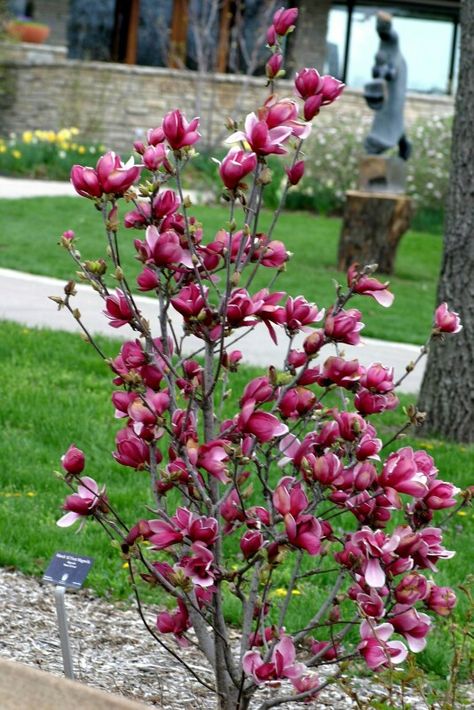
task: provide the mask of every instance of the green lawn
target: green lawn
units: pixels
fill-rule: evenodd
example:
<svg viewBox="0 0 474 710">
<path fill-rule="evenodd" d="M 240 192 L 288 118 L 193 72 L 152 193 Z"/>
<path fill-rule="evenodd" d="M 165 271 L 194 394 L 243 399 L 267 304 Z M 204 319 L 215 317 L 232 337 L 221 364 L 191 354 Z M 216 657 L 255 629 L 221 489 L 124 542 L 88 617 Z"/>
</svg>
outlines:
<svg viewBox="0 0 474 710">
<path fill-rule="evenodd" d="M 117 428 L 110 401 L 110 372 L 78 336 L 52 331 L 38 331 L 3 322 L 0 326 L 0 361 L 2 368 L 4 398 L 0 410 L 0 459 L 2 466 L 0 477 L 0 564 L 17 568 L 28 574 L 41 575 L 53 553 L 60 549 L 92 556 L 96 560 L 87 582 L 96 592 L 118 599 L 129 598 L 127 572 L 118 551 L 112 547 L 98 526 L 89 523 L 78 536 L 74 529 L 59 530 L 54 523 L 61 514 L 60 507 L 67 492 L 63 484 L 52 473 L 59 465 L 60 456 L 71 442 L 84 449 L 88 459 L 87 473 L 107 485 L 111 500 L 130 524 L 148 514 L 142 504 L 151 502 L 146 474 L 130 470 L 115 463 L 109 453 L 114 449 L 114 433 Z M 472 568 L 474 543 L 474 520 L 472 508 L 455 516 L 446 534 L 445 547 L 458 551 L 455 558 L 441 565 L 436 584 L 456 586 L 464 581 Z M 404 443 L 426 448 L 435 458 L 442 478 L 464 487 L 472 482 L 474 447 L 464 447 L 437 441 L 414 441 L 407 439 Z M 302 595 L 294 597 L 287 627 L 300 626 L 315 605 L 324 597 L 329 580 L 320 574 L 315 582 L 308 580 L 298 588 Z M 450 647 L 446 640 L 447 624 L 438 619 L 428 647 L 418 660 L 424 668 L 445 678 L 450 656 Z M 385 415 L 381 434 L 386 440 L 399 428 L 403 416 L 400 411 Z M 233 396 L 228 408 L 236 401 L 250 372 L 242 369 L 232 380 Z M 107 355 L 114 355 L 118 349 L 117 342 L 102 339 L 101 343 Z M 457 612 L 461 626 L 465 622 L 466 604 L 462 599 Z M 290 571 L 284 565 L 280 572 L 280 585 L 284 589 Z M 228 602 L 227 613 L 231 619 L 236 619 L 237 607 L 232 600 Z M 237 546 L 232 537 L 225 541 L 231 548 Z M 411 400 L 403 397 L 403 404 Z"/>
<path fill-rule="evenodd" d="M 103 256 L 105 251 L 100 216 L 88 200 L 63 197 L 0 201 L 0 266 L 67 279 L 74 275 L 75 269 L 63 249 L 55 245 L 64 229 L 74 229 L 79 239 L 78 246 L 84 259 L 93 259 Z M 425 341 L 431 324 L 441 252 L 441 237 L 432 234 L 409 231 L 403 238 L 398 254 L 395 275 L 391 279 L 392 289 L 396 297 L 392 309 L 383 309 L 371 299 L 357 297 L 352 303 L 363 310 L 365 326 L 364 335 L 403 342 L 421 343 Z M 345 275 L 336 271 L 335 266 L 340 227 L 340 220 L 293 212 L 284 214 L 274 234 L 274 238 L 282 240 L 294 255 L 275 286 L 294 296 L 302 293 L 322 307 L 330 305 L 334 298 L 333 279 L 345 284 Z M 190 211 L 203 223 L 205 230 L 204 239 L 211 240 L 218 229 L 223 227 L 229 217 L 224 207 L 195 207 Z M 120 236 L 122 258 L 134 274 L 139 266 L 134 258 L 133 240 L 141 235 L 135 231 L 122 230 Z M 274 273 L 262 268 L 254 286 L 265 287 Z M 263 214 L 262 229 L 268 222 L 272 213 Z M 121 205 L 122 217 L 125 205 Z"/>
</svg>

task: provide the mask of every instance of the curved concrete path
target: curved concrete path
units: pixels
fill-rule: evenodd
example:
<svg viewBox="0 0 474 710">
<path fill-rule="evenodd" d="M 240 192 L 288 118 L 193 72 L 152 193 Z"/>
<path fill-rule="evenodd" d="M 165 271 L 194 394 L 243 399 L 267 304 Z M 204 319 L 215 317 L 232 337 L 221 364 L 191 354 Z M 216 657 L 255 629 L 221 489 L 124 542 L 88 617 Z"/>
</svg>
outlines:
<svg viewBox="0 0 474 710">
<path fill-rule="evenodd" d="M 56 304 L 47 297 L 63 295 L 64 281 L 0 268 L 0 319 L 12 320 L 30 327 L 42 327 L 79 333 L 80 327 L 67 311 L 58 311 Z M 404 374 L 406 365 L 419 355 L 419 346 L 389 342 L 366 338 L 363 347 L 345 346 L 344 351 L 347 358 L 357 358 L 365 367 L 374 361 L 394 367 L 396 379 Z M 277 347 L 271 340 L 264 326 L 258 326 L 234 346 L 242 351 L 247 364 L 266 367 L 272 364 L 281 368 L 286 352 L 286 337 L 282 330 Z M 118 329 L 111 328 L 102 312 L 103 308 L 100 296 L 88 286 L 78 285 L 74 305 L 80 310 L 84 323 L 90 332 L 127 340 L 135 335 L 128 326 Z M 136 301 L 144 316 L 150 321 L 153 331 L 158 334 L 157 309 L 156 299 L 137 295 Z M 423 370 L 423 361 L 402 384 L 399 391 L 414 392 L 419 391 Z M 202 346 L 197 338 L 189 338 L 186 342 L 186 354 L 190 354 Z M 173 312 L 172 319 L 177 335 L 181 335 L 180 316 Z M 332 354 L 329 346 L 323 350 L 322 359 Z M 295 339 L 295 347 L 300 346 L 305 335 Z"/>
<path fill-rule="evenodd" d="M 16 321 L 30 327 L 44 327 L 75 332 L 80 330 L 79 326 L 67 312 L 58 312 L 56 306 L 47 296 L 63 294 L 64 282 L 56 279 L 28 274 L 0 268 L 0 318 Z M 365 367 L 375 361 L 394 368 L 396 380 L 404 374 L 406 365 L 419 355 L 419 346 L 365 338 L 363 347 L 345 346 L 344 351 L 347 358 L 357 358 Z M 234 346 L 242 350 L 246 363 L 263 367 L 273 364 L 278 367 L 282 365 L 286 351 L 286 337 L 282 334 L 276 347 L 271 340 L 264 326 L 258 326 Z M 76 196 L 75 191 L 69 182 L 30 180 L 0 176 L 0 198 L 21 198 L 47 196 Z M 103 315 L 99 296 L 90 287 L 79 285 L 75 305 L 80 309 L 84 322 L 91 333 L 98 333 L 117 338 L 126 339 L 134 336 L 130 328 L 125 327 L 118 330 L 111 328 Z M 400 392 L 417 392 L 420 387 L 424 369 L 423 360 L 402 384 Z M 156 302 L 151 298 L 139 296 L 135 300 L 157 332 Z M 188 338 L 186 354 L 190 354 L 200 347 L 200 341 L 194 338 Z M 173 319 L 177 333 L 181 334 L 180 317 L 174 312 Z M 323 352 L 321 360 L 332 353 L 328 346 Z M 294 347 L 298 347 L 303 340 L 303 336 L 295 339 Z M 192 194 L 193 201 L 202 196 Z"/>
</svg>

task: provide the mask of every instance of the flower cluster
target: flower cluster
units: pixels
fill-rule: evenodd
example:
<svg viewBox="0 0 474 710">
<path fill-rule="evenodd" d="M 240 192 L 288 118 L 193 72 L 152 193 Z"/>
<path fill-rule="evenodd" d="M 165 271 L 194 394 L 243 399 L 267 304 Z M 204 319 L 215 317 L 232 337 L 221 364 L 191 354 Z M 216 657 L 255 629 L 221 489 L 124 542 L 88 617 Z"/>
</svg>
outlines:
<svg viewBox="0 0 474 710">
<path fill-rule="evenodd" d="M 218 168 L 224 196 L 229 205 L 229 222 L 215 234 L 205 234 L 183 193 L 181 176 L 199 138 L 199 118 L 188 119 L 176 109 L 134 146 L 140 161 L 125 164 L 112 152 L 100 157 L 95 168 L 74 166 L 70 177 L 78 193 L 101 208 L 117 287 L 114 293 L 106 284 L 101 260 L 81 262 L 73 247 L 75 235 L 68 230 L 62 241 L 102 299 L 110 327 L 135 331 L 108 363 L 113 373 L 112 410 L 120 423 L 113 455 L 118 464 L 150 477 L 154 498 L 153 512 L 129 524 L 118 516 L 100 485 L 84 474 L 85 455 L 72 445 L 61 460 L 67 483 L 78 491 L 67 497 L 59 525 L 69 525 L 77 519 L 97 518 L 119 542 L 133 577 L 161 587 L 174 601 L 174 608 L 157 614 L 157 633 L 171 635 L 183 646 L 192 627 L 215 672 L 218 691 L 230 707 L 246 707 L 258 685 L 283 681 L 292 683 L 296 700 L 314 698 L 323 686 L 313 668 L 323 663 L 340 661 L 347 653 L 341 605 L 360 620 L 360 640 L 351 650 L 374 671 L 402 662 L 409 651 L 422 651 L 432 622 L 426 611 L 447 615 L 456 603 L 452 590 L 435 586 L 425 574 L 454 554 L 445 549 L 432 516 L 455 505 L 456 487 L 440 478 L 428 453 L 405 446 L 382 458 L 383 444 L 373 417 L 398 406 L 393 371 L 377 361 L 367 367 L 343 356 L 339 347 L 361 343 L 362 312 L 348 306 L 353 294 L 368 296 L 386 308 L 394 299 L 387 286 L 374 277 L 370 267 L 351 266 L 347 275 L 347 292 L 340 288 L 334 303 L 326 310 L 303 298 L 274 290 L 273 284 L 290 256 L 285 244 L 274 238 L 276 219 L 265 232 L 259 228 L 259 212 L 268 180 L 267 157 L 276 154 L 286 161 L 287 187 L 303 178 L 301 147 L 311 130 L 310 119 L 339 96 L 344 86 L 331 77 L 321 77 L 314 68 L 304 68 L 295 76 L 296 99 L 272 95 L 226 139 L 232 147 Z M 267 372 L 247 382 L 232 413 L 222 416 L 221 404 L 228 396 L 228 385 L 245 356 L 232 345 L 253 330 L 289 342 L 283 366 L 271 362 Z M 285 619 L 303 563 L 310 574 L 337 569 L 334 585 L 321 609 L 309 598 L 310 616 L 303 630 L 286 628 Z M 120 207 L 126 230 L 135 230 L 134 249 L 142 267 L 137 279 L 138 288 L 157 297 L 160 330 L 156 337 L 141 313 L 120 264 L 117 237 Z M 242 606 L 241 652 L 238 660 L 232 654 L 223 606 L 230 595 Z M 276 12 L 266 39 L 278 57 L 279 39 L 291 31 L 298 12 L 292 8 Z M 459 318 L 443 304 L 436 313 L 432 337 L 459 331 Z M 280 607 L 274 602 L 285 557 L 292 559 L 289 587 Z M 270 275 L 268 288 L 251 289 L 258 268 Z M 62 303 L 69 309 L 74 290 L 69 282 Z M 331 641 L 315 637 L 326 625 L 331 627 Z M 190 335 L 196 349 L 185 347 Z"/>
<path fill-rule="evenodd" d="M 53 179 L 67 179 L 72 165 L 88 155 L 97 155 L 105 148 L 80 138 L 80 131 L 75 127 L 61 129 L 57 131 L 36 129 L 24 131 L 20 136 L 12 132 L 7 138 L 0 137 L 0 172 L 7 174 L 46 177 Z"/>
</svg>

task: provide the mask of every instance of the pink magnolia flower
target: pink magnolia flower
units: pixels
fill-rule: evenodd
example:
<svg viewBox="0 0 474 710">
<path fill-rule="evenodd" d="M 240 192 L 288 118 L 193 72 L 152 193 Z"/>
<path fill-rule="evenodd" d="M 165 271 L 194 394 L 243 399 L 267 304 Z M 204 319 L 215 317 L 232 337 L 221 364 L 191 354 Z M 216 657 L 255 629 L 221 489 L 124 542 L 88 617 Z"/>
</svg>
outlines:
<svg viewBox="0 0 474 710">
<path fill-rule="evenodd" d="M 283 55 L 278 53 L 274 53 L 267 62 L 265 68 L 266 72 L 266 76 L 270 79 L 274 79 L 278 74 L 282 68 L 283 62 Z"/>
<path fill-rule="evenodd" d="M 418 498 L 423 497 L 428 491 L 428 484 L 426 475 L 419 470 L 414 457 L 414 453 L 412 447 L 404 447 L 389 455 L 385 462 L 379 479 L 379 483 L 382 487 L 393 489 L 399 493 L 403 493 L 414 496 Z"/>
<path fill-rule="evenodd" d="M 278 127 L 287 127 L 291 128 L 291 134 L 303 140 L 307 138 L 311 131 L 311 124 L 300 121 L 298 117 L 298 107 L 296 102 L 289 98 L 279 99 L 275 96 L 270 96 L 266 101 L 262 108 L 258 111 L 258 119 L 265 121 L 269 129 L 274 129 Z"/>
<path fill-rule="evenodd" d="M 176 213 L 180 205 L 180 199 L 174 190 L 166 189 L 167 190 L 160 191 L 153 201 L 152 214 L 157 219 L 162 219 L 167 216 Z"/>
<path fill-rule="evenodd" d="M 235 190 L 247 175 L 254 171 L 257 165 L 257 158 L 254 152 L 250 153 L 236 148 L 231 148 L 226 156 L 220 164 L 219 171 L 220 176 L 225 186 L 231 190 Z"/>
<path fill-rule="evenodd" d="M 283 154 L 287 152 L 283 144 L 287 141 L 292 134 L 292 127 L 284 126 L 279 125 L 273 128 L 269 128 L 265 120 L 259 120 L 255 113 L 249 113 L 245 120 L 244 131 L 238 131 L 230 135 L 225 142 L 231 144 L 239 141 L 248 143 L 252 151 L 258 155 Z"/>
<path fill-rule="evenodd" d="M 225 447 L 229 442 L 222 439 L 217 439 L 200 446 L 198 450 L 198 456 L 197 465 L 202 468 L 223 483 L 228 482 L 227 470 L 226 465 L 229 459 L 229 455 L 226 451 Z"/>
<path fill-rule="evenodd" d="M 128 408 L 136 398 L 136 392 L 119 391 L 115 391 L 112 395 L 112 402 L 115 408 L 114 414 L 115 418 L 122 418 L 128 416 Z"/>
<path fill-rule="evenodd" d="M 243 357 L 242 351 L 238 350 L 234 350 L 230 352 L 224 351 L 222 358 L 222 366 L 227 369 L 231 372 L 236 372 L 239 364 Z"/>
<path fill-rule="evenodd" d="M 85 167 L 78 165 L 72 165 L 70 177 L 71 183 L 78 194 L 85 197 L 96 198 L 102 197 L 103 189 L 100 183 L 96 170 L 90 167 Z"/>
<path fill-rule="evenodd" d="M 374 532 L 369 527 L 365 526 L 352 535 L 351 534 L 349 539 L 351 544 L 360 548 L 365 558 L 361 568 L 366 584 L 372 588 L 380 588 L 384 586 L 386 580 L 386 576 L 382 564 L 391 560 L 399 542 L 399 537 L 395 534 L 388 536 L 380 530 Z"/>
<path fill-rule="evenodd" d="M 315 68 L 304 68 L 296 74 L 294 82 L 297 95 L 304 100 L 308 99 L 309 97 L 319 93 L 319 92 L 322 87 L 322 81 L 321 77 Z"/>
<path fill-rule="evenodd" d="M 301 160 L 296 162 L 293 166 L 285 168 L 286 174 L 287 172 L 288 179 L 291 185 L 297 185 L 301 180 L 304 174 L 305 169 L 305 165 L 304 160 Z"/>
<path fill-rule="evenodd" d="M 376 437 L 376 430 L 369 424 L 370 430 L 361 437 L 357 445 L 355 453 L 357 460 L 364 460 L 368 458 L 371 458 L 379 460 L 380 458 L 378 455 L 382 447 L 382 440 Z"/>
<path fill-rule="evenodd" d="M 431 625 L 431 621 L 429 616 L 416 610 L 408 605 L 400 604 L 395 604 L 390 615 L 390 621 L 396 631 L 404 636 L 411 651 L 417 653 L 423 650 L 426 646 L 426 636 L 430 630 Z"/>
<path fill-rule="evenodd" d="M 184 536 L 183 531 L 178 529 L 177 526 L 170 522 L 159 520 L 150 520 L 148 523 L 152 533 L 148 538 L 155 550 L 161 550 L 171 546 L 182 541 Z"/>
<path fill-rule="evenodd" d="M 194 145 L 200 138 L 200 133 L 196 130 L 199 126 L 199 119 L 197 116 L 188 123 L 180 110 L 176 109 L 167 113 L 162 122 L 162 129 L 165 137 L 168 143 L 173 150 L 177 150 Z"/>
<path fill-rule="evenodd" d="M 154 268 L 145 267 L 142 272 L 138 275 L 136 280 L 139 290 L 144 292 L 157 289 L 160 283 L 160 279 L 153 269 Z"/>
<path fill-rule="evenodd" d="M 355 396 L 354 401 L 354 405 L 361 414 L 368 415 L 377 413 L 381 413 L 385 411 L 394 409 L 398 406 L 399 402 L 398 398 L 391 392 L 384 394 L 380 394 L 374 393 L 365 388 L 361 387 Z"/>
<path fill-rule="evenodd" d="M 346 360 L 342 357 L 330 356 L 325 362 L 318 382 L 321 386 L 326 387 L 334 384 L 349 389 L 353 389 L 356 384 L 359 380 L 362 374 L 362 370 L 357 359 L 351 360 Z"/>
<path fill-rule="evenodd" d="M 306 337 L 303 343 L 303 349 L 307 355 L 313 355 L 317 354 L 324 344 L 326 339 L 324 333 L 321 329 L 316 329 L 311 334 Z"/>
<path fill-rule="evenodd" d="M 160 233 L 155 226 L 149 226 L 146 230 L 146 239 L 143 241 L 139 240 L 135 240 L 135 246 L 141 258 L 145 263 L 154 265 L 160 267 L 170 267 L 177 264 L 183 263 L 191 265 L 191 262 L 185 258 L 185 253 L 181 247 L 179 235 L 175 232 L 171 230 Z"/>
<path fill-rule="evenodd" d="M 322 530 L 319 521 L 313 516 L 309 514 L 305 514 L 299 515 L 295 518 L 290 512 L 284 518 L 285 528 L 288 540 L 294 546 L 305 550 L 311 555 L 315 555 L 319 554 L 321 547 Z"/>
<path fill-rule="evenodd" d="M 315 304 L 308 302 L 302 295 L 295 298 L 289 297 L 285 305 L 285 322 L 286 326 L 290 332 L 296 332 L 303 329 L 307 326 L 319 321 L 324 315 L 324 310 L 319 310 Z"/>
<path fill-rule="evenodd" d="M 255 315 L 264 323 L 268 330 L 273 342 L 277 343 L 277 336 L 272 324 L 282 325 L 285 320 L 285 309 L 281 306 L 277 305 L 284 295 L 284 291 L 270 293 L 267 289 L 262 289 L 253 295 L 253 300 L 256 305 Z"/>
<path fill-rule="evenodd" d="M 147 141 L 149 145 L 155 146 L 161 143 L 165 140 L 165 135 L 162 127 L 156 127 L 147 131 Z"/>
<path fill-rule="evenodd" d="M 129 531 L 124 540 L 127 545 L 132 546 L 137 540 L 141 538 L 145 540 L 149 538 L 152 533 L 149 524 L 148 520 L 141 519 L 137 522 Z"/>
<path fill-rule="evenodd" d="M 295 518 L 308 507 L 309 502 L 301 483 L 297 482 L 295 478 L 288 476 L 284 476 L 280 481 L 273 494 L 273 504 L 276 510 L 282 515 L 292 514 Z"/>
<path fill-rule="evenodd" d="M 436 572 L 436 565 L 439 559 L 451 559 L 456 552 L 447 550 L 442 545 L 442 531 L 438 528 L 427 527 L 418 532 L 415 547 L 412 551 L 412 555 L 415 563 L 421 568 L 428 568 Z"/>
<path fill-rule="evenodd" d="M 277 41 L 277 37 L 275 29 L 273 25 L 269 25 L 271 26 L 267 29 L 266 36 L 266 41 L 269 47 L 274 47 Z"/>
<path fill-rule="evenodd" d="M 178 643 L 182 647 L 186 647 L 190 644 L 184 636 L 185 633 L 192 625 L 189 618 L 189 614 L 184 603 L 181 599 L 177 599 L 178 609 L 171 613 L 166 611 L 158 614 L 156 623 L 158 630 L 162 633 L 172 633 Z"/>
<path fill-rule="evenodd" d="M 440 333 L 457 333 L 462 329 L 459 314 L 453 311 L 449 311 L 448 307 L 446 302 L 442 302 L 437 308 L 435 312 L 434 326 Z"/>
<path fill-rule="evenodd" d="M 296 419 L 307 414 L 317 406 L 317 396 L 310 390 L 302 386 L 298 386 L 288 390 L 281 399 L 278 404 L 278 408 L 283 418 L 288 419 Z"/>
<path fill-rule="evenodd" d="M 233 489 L 221 505 L 219 510 L 221 517 L 225 520 L 227 524 L 223 532 L 225 534 L 229 532 L 240 523 L 245 520 L 245 514 L 241 506 L 239 496 L 236 490 Z"/>
<path fill-rule="evenodd" d="M 256 302 L 252 299 L 247 290 L 242 288 L 243 289 L 234 289 L 228 301 L 226 315 L 230 327 L 241 327 L 245 325 L 251 325 L 255 322 L 247 319 L 255 314 L 262 302 Z"/>
<path fill-rule="evenodd" d="M 460 489 L 454 486 L 453 484 L 439 480 L 434 480 L 429 483 L 428 493 L 424 496 L 423 501 L 427 508 L 433 510 L 438 510 L 448 508 L 454 506 L 457 502 L 454 496 L 460 493 Z"/>
<path fill-rule="evenodd" d="M 337 478 L 341 475 L 343 468 L 341 460 L 339 459 L 337 455 L 331 452 L 327 452 L 321 456 L 315 457 L 311 459 L 307 459 L 312 478 L 320 483 L 324 486 L 332 485 Z"/>
<path fill-rule="evenodd" d="M 373 392 L 384 394 L 391 392 L 394 388 L 393 378 L 394 374 L 393 368 L 388 368 L 379 363 L 376 363 L 369 366 L 366 370 L 361 373 L 360 382 L 361 386 Z"/>
<path fill-rule="evenodd" d="M 376 300 L 379 304 L 385 307 L 391 306 L 395 296 L 388 290 L 389 282 L 383 283 L 372 277 L 360 273 L 358 264 L 354 263 L 349 268 L 347 274 L 347 284 L 356 294 L 370 296 Z"/>
<path fill-rule="evenodd" d="M 306 121 L 311 121 L 315 116 L 319 114 L 320 109 L 323 103 L 323 97 L 322 93 L 318 93 L 307 98 L 304 103 L 303 111 L 304 117 Z"/>
<path fill-rule="evenodd" d="M 134 165 L 133 158 L 130 158 L 128 162 L 124 164 L 118 155 L 113 152 L 109 152 L 99 158 L 96 167 L 96 172 L 103 192 L 113 194 L 124 194 L 138 178 L 140 174 L 141 167 Z"/>
<path fill-rule="evenodd" d="M 289 255 L 283 242 L 275 240 L 269 241 L 269 242 L 262 240 L 262 244 L 256 252 L 257 259 L 263 251 L 263 256 L 261 259 L 262 266 L 269 268 L 278 268 L 282 267 L 288 259 Z"/>
<path fill-rule="evenodd" d="M 66 498 L 63 509 L 69 511 L 59 519 L 56 524 L 60 527 L 68 527 L 81 518 L 85 518 L 94 514 L 97 509 L 107 510 L 107 498 L 105 494 L 105 485 L 100 490 L 96 481 L 90 477 L 84 476 L 80 480 L 76 494 L 72 494 Z"/>
<path fill-rule="evenodd" d="M 133 318 L 133 313 L 123 291 L 119 289 L 116 289 L 116 296 L 107 295 L 105 299 L 105 304 L 106 308 L 104 313 L 110 321 L 109 325 L 114 328 L 118 328 L 129 323 Z"/>
<path fill-rule="evenodd" d="M 425 603 L 430 610 L 442 616 L 448 616 L 456 605 L 457 603 L 457 598 L 454 590 L 448 587 L 442 587 L 432 584 L 429 587 L 428 595 L 425 599 Z"/>
<path fill-rule="evenodd" d="M 141 438 L 136 435 L 130 427 L 126 427 L 117 433 L 116 438 L 116 451 L 112 454 L 116 461 L 122 465 L 130 467 L 139 470 L 144 469 L 149 462 L 150 454 L 149 447 Z"/>
<path fill-rule="evenodd" d="M 282 7 L 274 13 L 272 24 L 277 35 L 282 36 L 286 35 L 290 31 L 292 30 L 298 17 L 298 8 L 295 7 L 286 9 Z"/>
<path fill-rule="evenodd" d="M 245 674 L 253 677 L 256 684 L 260 685 L 265 682 L 271 680 L 287 678 L 293 680 L 300 677 L 306 670 L 306 665 L 296 662 L 296 653 L 293 641 L 290 637 L 285 635 L 281 639 L 274 647 L 272 652 L 270 661 L 265 663 L 258 651 L 248 651 L 244 654 L 242 662 L 242 667 Z"/>
<path fill-rule="evenodd" d="M 155 171 L 159 169 L 162 164 L 164 163 L 167 158 L 167 150 L 163 144 L 159 144 L 155 146 L 150 145 L 143 151 L 142 155 L 143 165 L 151 171 Z"/>
<path fill-rule="evenodd" d="M 409 574 L 402 578 L 395 589 L 395 597 L 398 603 L 408 605 L 412 605 L 421 600 L 425 599 L 428 593 L 428 582 L 424 576 L 416 572 L 410 572 Z"/>
<path fill-rule="evenodd" d="M 374 589 L 370 589 L 370 595 L 362 592 L 356 595 L 356 600 L 363 614 L 367 617 L 376 619 L 380 619 L 384 616 L 386 612 L 383 599 L 381 597 Z"/>
<path fill-rule="evenodd" d="M 261 532 L 255 529 L 245 532 L 240 541 L 240 548 L 246 560 L 250 558 L 254 555 L 262 548 L 264 541 L 263 536 Z"/>
<path fill-rule="evenodd" d="M 360 342 L 360 332 L 365 325 L 360 321 L 361 317 L 361 312 L 356 309 L 341 310 L 335 316 L 330 308 L 326 317 L 324 329 L 326 336 L 332 340 L 338 342 L 342 342 L 351 345 L 358 345 Z"/>
<path fill-rule="evenodd" d="M 195 283 L 191 282 L 189 285 L 181 289 L 177 296 L 170 299 L 173 306 L 186 319 L 197 318 L 201 312 L 204 312 L 206 307 L 206 302 L 203 297 L 200 289 Z M 207 289 L 204 289 L 204 296 L 207 297 Z"/>
<path fill-rule="evenodd" d="M 252 380 L 247 384 L 239 401 L 240 407 L 250 400 L 258 404 L 271 401 L 275 398 L 275 387 L 270 382 L 268 376 L 261 376 Z"/>
<path fill-rule="evenodd" d="M 137 208 L 126 213 L 124 220 L 124 226 L 128 229 L 144 229 L 151 221 L 152 212 L 150 204 L 147 202 L 140 202 Z"/>
<path fill-rule="evenodd" d="M 255 412 L 255 404 L 251 399 L 242 407 L 241 412 L 237 419 L 237 427 L 242 432 L 254 435 L 259 443 L 265 443 L 274 438 L 282 436 L 288 432 L 288 427 L 277 419 L 273 414 L 257 410 Z"/>
<path fill-rule="evenodd" d="M 214 583 L 214 574 L 212 568 L 212 564 L 214 560 L 214 556 L 204 543 L 198 541 L 191 544 L 192 556 L 186 556 L 181 560 L 180 565 L 183 569 L 185 573 L 195 585 L 202 587 L 211 587 Z"/>
<path fill-rule="evenodd" d="M 327 424 L 330 436 L 330 443 L 327 441 L 327 446 L 334 442 L 333 436 L 338 436 L 347 441 L 354 441 L 360 437 L 367 429 L 369 425 L 358 413 L 345 411 L 341 412 L 336 411 L 334 415 L 334 421 Z M 324 433 L 324 427 L 320 434 L 320 439 Z M 324 439 L 321 439 L 321 443 L 324 444 Z"/>
<path fill-rule="evenodd" d="M 71 444 L 67 451 L 61 458 L 61 465 L 66 472 L 73 475 L 80 474 L 83 470 L 85 466 L 85 458 L 84 453 L 73 444 Z"/>
<path fill-rule="evenodd" d="M 394 630 L 392 624 L 386 623 L 376 626 L 366 620 L 360 625 L 361 642 L 357 647 L 364 659 L 370 669 L 375 671 L 380 669 L 389 667 L 393 664 L 397 664 L 401 663 L 406 659 L 408 652 L 404 644 L 400 641 L 388 641 Z"/>
<path fill-rule="evenodd" d="M 334 102 L 340 95 L 345 88 L 345 84 L 339 80 L 329 75 L 325 75 L 321 77 L 321 85 L 320 92 L 323 97 L 323 101 L 322 105 L 328 105 Z"/>
</svg>

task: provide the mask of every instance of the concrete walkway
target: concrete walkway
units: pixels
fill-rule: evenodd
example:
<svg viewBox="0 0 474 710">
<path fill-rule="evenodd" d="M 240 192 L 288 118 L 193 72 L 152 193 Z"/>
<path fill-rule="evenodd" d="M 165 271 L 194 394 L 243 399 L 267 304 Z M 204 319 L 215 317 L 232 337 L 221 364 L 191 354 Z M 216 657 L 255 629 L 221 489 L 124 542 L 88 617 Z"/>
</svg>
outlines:
<svg viewBox="0 0 474 710">
<path fill-rule="evenodd" d="M 0 268 L 0 319 L 12 320 L 30 327 L 42 327 L 79 333 L 80 327 L 67 311 L 58 311 L 56 304 L 47 297 L 52 296 L 62 296 L 65 281 Z M 344 347 L 345 355 L 349 358 L 357 358 L 365 367 L 373 362 L 381 362 L 395 368 L 395 378 L 400 377 L 405 371 L 405 366 L 417 357 L 419 350 L 418 346 L 368 339 L 364 339 L 365 347 Z M 266 368 L 271 364 L 281 368 L 286 352 L 286 337 L 282 330 L 277 347 L 271 340 L 264 326 L 258 326 L 234 346 L 243 352 L 246 363 Z M 128 339 L 136 336 L 128 326 L 116 329 L 110 327 L 106 318 L 102 313 L 103 307 L 100 296 L 88 286 L 78 285 L 74 304 L 80 311 L 85 325 L 91 333 L 122 339 Z M 144 316 L 150 321 L 153 331 L 158 335 L 157 300 L 137 295 L 136 301 Z M 402 384 L 400 391 L 415 392 L 419 390 L 423 371 L 423 361 Z M 186 340 L 185 353 L 190 354 L 201 347 L 201 342 L 194 337 Z M 172 312 L 172 319 L 178 338 L 181 334 L 180 315 Z M 333 353 L 329 346 L 323 350 L 322 360 Z M 295 339 L 295 347 L 300 346 L 305 335 Z"/>
<path fill-rule="evenodd" d="M 69 182 L 26 179 L 6 177 L 0 176 L 0 199 L 4 198 L 19 199 L 17 198 L 40 197 L 77 196 L 77 193 Z"/>
<path fill-rule="evenodd" d="M 79 326 L 67 312 L 58 312 L 57 307 L 48 297 L 63 294 L 64 282 L 56 279 L 28 274 L 0 268 L 0 319 L 12 320 L 30 327 L 43 327 L 74 332 L 80 332 Z M 419 355 L 419 347 L 412 345 L 365 338 L 363 347 L 346 346 L 344 350 L 346 358 L 356 358 L 365 366 L 377 361 L 394 368 L 396 379 L 404 374 L 406 365 Z M 281 368 L 286 352 L 286 337 L 282 331 L 277 346 L 273 344 L 263 325 L 257 327 L 234 346 L 243 352 L 246 363 L 265 368 L 272 364 Z M 136 336 L 128 326 L 117 330 L 108 326 L 108 321 L 102 313 L 103 308 L 97 293 L 87 286 L 78 285 L 75 305 L 81 312 L 84 323 L 91 333 L 97 333 L 121 339 L 128 339 Z M 30 180 L 0 177 L 0 198 L 22 198 L 46 196 L 76 196 L 75 192 L 69 182 Z M 151 324 L 154 331 L 158 333 L 156 300 L 146 297 L 136 296 L 137 304 Z M 402 384 L 400 392 L 417 392 L 420 387 L 425 364 L 423 360 Z M 191 354 L 201 346 L 201 342 L 193 337 L 186 340 L 186 354 Z M 180 316 L 174 312 L 172 316 L 178 338 L 181 333 Z M 322 353 L 321 361 L 334 352 L 328 346 Z M 295 339 L 294 347 L 300 347 L 304 336 Z M 193 201 L 198 203 L 203 196 L 192 194 Z"/>
</svg>

